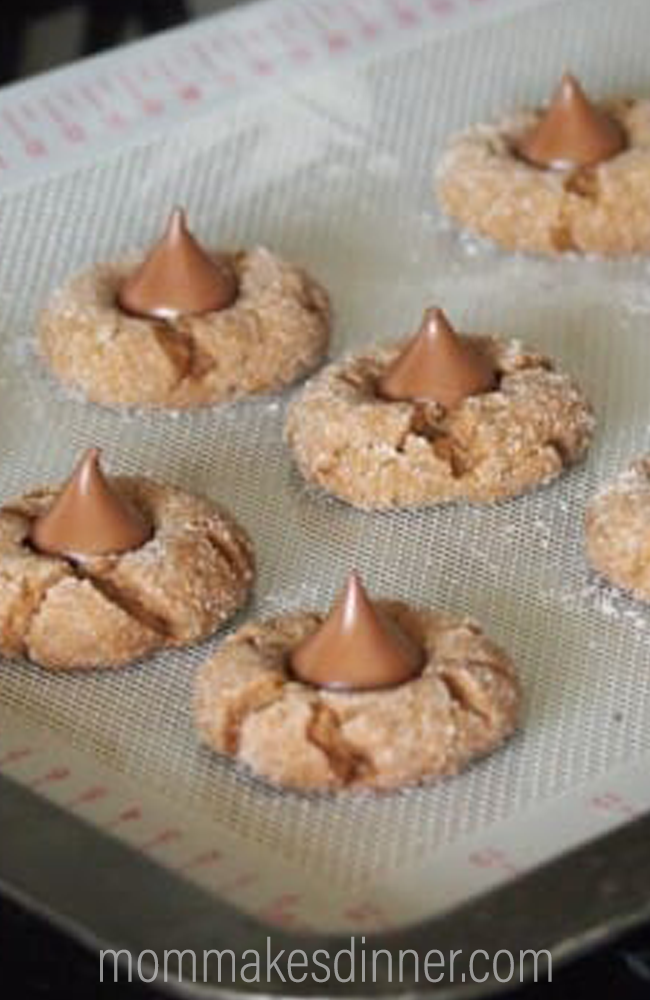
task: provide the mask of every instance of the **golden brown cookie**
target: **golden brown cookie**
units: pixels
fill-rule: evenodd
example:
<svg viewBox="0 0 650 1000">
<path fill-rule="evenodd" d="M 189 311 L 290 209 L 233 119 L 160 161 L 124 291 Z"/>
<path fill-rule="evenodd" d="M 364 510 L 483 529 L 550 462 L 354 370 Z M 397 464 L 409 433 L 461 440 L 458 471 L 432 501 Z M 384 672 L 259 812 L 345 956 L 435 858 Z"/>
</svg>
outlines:
<svg viewBox="0 0 650 1000">
<path fill-rule="evenodd" d="M 551 480 L 584 454 L 592 437 L 595 418 L 583 394 L 568 376 L 556 371 L 548 358 L 525 350 L 518 342 L 478 336 L 471 339 L 491 356 L 499 378 L 496 390 L 470 397 L 447 411 L 435 402 L 389 401 L 377 396 L 376 384 L 400 351 L 401 345 L 371 351 L 330 365 L 312 379 L 289 409 L 285 434 L 304 478 L 356 506 L 367 509 L 424 505 L 460 499 L 483 503 L 509 497 Z"/>
<path fill-rule="evenodd" d="M 126 314 L 116 303 L 117 291 L 135 266 L 134 261 L 100 265 L 74 277 L 56 293 L 41 314 L 38 325 L 39 349 L 47 365 L 63 383 L 81 389 L 90 401 L 112 406 L 184 408 L 198 407 L 280 389 L 316 367 L 327 351 L 331 322 L 329 300 L 325 290 L 300 269 L 279 259 L 264 247 L 224 257 L 233 265 L 239 280 L 239 294 L 232 305 L 219 311 L 161 319 Z"/>
<path fill-rule="evenodd" d="M 513 732 L 519 716 L 520 692 L 515 669 L 507 656 L 485 636 L 477 624 L 432 611 L 412 608 L 400 602 L 379 601 L 378 608 L 425 650 L 425 668 L 416 678 L 395 687 L 361 691 L 341 691 L 314 687 L 294 679 L 287 668 L 289 653 L 322 623 L 322 615 L 304 612 L 247 625 L 228 638 L 198 673 L 195 696 L 195 717 L 200 737 L 213 749 L 236 759 L 272 782 L 299 789 L 386 789 L 415 784 L 460 771 L 473 759 L 491 752 Z"/>
<path fill-rule="evenodd" d="M 617 155 L 594 166 L 562 169 L 545 169 L 529 164 L 516 151 L 516 146 L 541 118 L 542 110 L 524 111 L 494 124 L 478 125 L 453 138 L 436 171 L 436 191 L 444 211 L 469 231 L 490 238 L 509 249 L 555 254 L 562 251 L 615 255 L 650 251 L 650 100 L 604 102 L 601 107 L 624 128 L 629 146 Z"/>
<path fill-rule="evenodd" d="M 586 548 L 588 559 L 595 569 L 614 584 L 629 591 L 641 600 L 650 601 L 650 456 L 637 460 L 591 500 L 586 512 Z"/>
<path fill-rule="evenodd" d="M 28 540 L 33 521 L 52 505 L 57 489 L 41 489 L 0 507 L 0 654 L 12 658 L 24 657 L 51 669 L 120 666 L 166 647 L 181 646 L 201 640 L 213 632 L 245 602 L 255 576 L 252 543 L 231 516 L 211 502 L 140 477 L 114 477 L 111 485 L 153 524 L 153 537 L 139 548 L 118 555 L 92 556 L 79 561 L 38 553 Z"/>
</svg>

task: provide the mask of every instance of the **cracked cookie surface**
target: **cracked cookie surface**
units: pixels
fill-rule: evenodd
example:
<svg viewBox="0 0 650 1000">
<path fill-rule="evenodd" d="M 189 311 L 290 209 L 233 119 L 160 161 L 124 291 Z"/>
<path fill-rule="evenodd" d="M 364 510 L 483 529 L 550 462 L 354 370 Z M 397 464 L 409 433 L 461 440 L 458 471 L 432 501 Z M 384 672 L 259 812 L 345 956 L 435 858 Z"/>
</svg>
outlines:
<svg viewBox="0 0 650 1000">
<path fill-rule="evenodd" d="M 427 651 L 425 665 L 420 676 L 396 687 L 372 691 L 345 692 L 312 687 L 294 679 L 287 666 L 290 651 L 316 629 L 323 619 L 319 614 L 302 612 L 248 625 L 226 639 L 217 653 L 200 668 L 195 687 L 195 720 L 201 739 L 215 751 L 233 757 L 256 773 L 277 784 L 298 789 L 391 789 L 457 773 L 474 758 L 488 754 L 514 731 L 519 716 L 520 690 L 515 670 L 507 655 L 486 637 L 478 625 L 437 612 L 412 608 L 402 602 L 380 601 L 376 605 Z"/>
<path fill-rule="evenodd" d="M 245 533 L 228 513 L 209 501 L 140 477 L 113 477 L 112 486 L 138 508 L 153 525 L 153 537 L 139 548 L 119 555 L 87 557 L 81 563 L 36 552 L 28 541 L 31 523 L 51 505 L 56 489 L 37 490 L 0 508 L 0 654 L 10 658 L 24 657 L 51 669 L 120 666 L 166 647 L 185 645 L 207 637 L 244 603 L 254 580 L 253 548 Z"/>
<path fill-rule="evenodd" d="M 586 548 L 588 558 L 593 567 L 611 582 L 628 591 L 641 600 L 650 601 L 650 455 L 634 462 L 591 500 L 587 508 L 585 524 Z"/>
<path fill-rule="evenodd" d="M 561 170 L 542 169 L 529 164 L 514 152 L 516 141 L 539 121 L 542 111 L 524 111 L 493 125 L 477 125 L 455 137 L 443 155 L 436 172 L 437 195 L 445 212 L 470 231 L 493 240 L 509 249 L 555 254 L 566 250 L 611 256 L 650 251 L 650 100 L 603 102 L 603 109 L 621 124 L 628 138 L 628 147 L 618 155 L 595 166 Z"/>
<path fill-rule="evenodd" d="M 304 477 L 355 506 L 367 509 L 423 505 L 461 499 L 477 502 L 488 502 L 511 496 L 553 479 L 584 454 L 593 435 L 594 417 L 585 396 L 568 376 L 554 370 L 551 360 L 542 355 L 527 351 L 518 342 L 479 336 L 471 340 L 491 356 L 499 378 L 496 390 L 468 398 L 447 412 L 437 403 L 390 401 L 377 397 L 376 382 L 398 354 L 401 346 L 373 350 L 328 366 L 311 380 L 289 409 L 285 435 Z"/>
<path fill-rule="evenodd" d="M 281 260 L 262 247 L 228 256 L 240 280 L 239 296 L 232 306 L 221 311 L 167 320 L 130 316 L 116 305 L 116 293 L 122 281 L 134 266 L 134 261 L 100 265 L 74 277 L 58 291 L 40 315 L 38 329 L 40 353 L 51 370 L 63 382 L 82 390 L 88 400 L 111 406 L 164 407 L 174 409 L 198 407 L 280 389 L 318 366 L 327 350 L 331 323 L 329 299 L 324 289 L 300 269 Z"/>
</svg>

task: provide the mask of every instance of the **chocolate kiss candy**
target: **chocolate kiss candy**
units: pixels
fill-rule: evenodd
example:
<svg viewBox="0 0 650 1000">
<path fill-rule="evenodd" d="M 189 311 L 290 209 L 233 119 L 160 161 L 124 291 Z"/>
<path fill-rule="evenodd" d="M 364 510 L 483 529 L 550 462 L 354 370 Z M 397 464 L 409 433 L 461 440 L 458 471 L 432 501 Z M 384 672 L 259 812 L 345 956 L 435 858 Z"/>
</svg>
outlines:
<svg viewBox="0 0 650 1000">
<path fill-rule="evenodd" d="M 318 686 L 360 690 L 392 686 L 408 681 L 421 671 L 425 653 L 395 624 L 380 613 L 369 599 L 357 574 L 352 572 L 347 582 L 345 590 L 319 628 L 292 651 L 290 662 L 294 673 L 299 679 Z"/>
<path fill-rule="evenodd" d="M 206 253 L 188 230 L 183 210 L 178 208 L 173 211 L 165 234 L 153 248 L 143 262 L 123 283 L 118 293 L 118 303 L 124 311 L 140 316 L 166 319 L 189 314 L 200 314 L 224 309 L 233 303 L 238 293 L 238 283 L 233 268 L 226 260 L 217 260 Z"/>
<path fill-rule="evenodd" d="M 598 108 L 588 99 L 577 80 L 569 74 L 565 74 L 550 104 L 539 122 L 518 144 L 518 153 L 536 166 L 557 168 L 592 166 L 614 156 L 626 147 L 626 138 L 623 130 L 617 122 Z"/>
<path fill-rule="evenodd" d="M 489 359 L 471 343 L 456 333 L 440 308 L 426 310 L 419 332 L 411 340 L 378 381 L 379 395 L 392 400 L 429 400 L 437 402 L 448 408 L 453 407 L 469 396 L 486 392 L 494 388 L 496 381 L 495 369 Z"/>
<path fill-rule="evenodd" d="M 72 476 L 47 511 L 33 523 L 29 538 L 36 549 L 47 554 L 77 557 L 115 554 L 139 548 L 151 537 L 152 531 L 138 512 L 123 498 L 116 493 L 104 476 L 99 464 L 99 450 L 95 448 L 87 451 L 77 466 Z"/>
</svg>

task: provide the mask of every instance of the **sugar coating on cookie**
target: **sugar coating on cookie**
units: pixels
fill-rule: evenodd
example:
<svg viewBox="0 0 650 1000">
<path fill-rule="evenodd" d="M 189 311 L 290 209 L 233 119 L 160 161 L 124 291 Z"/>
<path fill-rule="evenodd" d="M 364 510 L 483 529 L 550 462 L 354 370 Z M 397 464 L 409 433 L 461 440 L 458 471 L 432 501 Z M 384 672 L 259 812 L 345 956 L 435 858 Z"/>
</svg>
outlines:
<svg viewBox="0 0 650 1000">
<path fill-rule="evenodd" d="M 589 503 L 586 514 L 585 529 L 586 552 L 591 565 L 608 580 L 645 601 L 650 601 L 650 455 L 635 461 L 612 482 L 604 487 Z"/>
<path fill-rule="evenodd" d="M 495 390 L 469 397 L 448 411 L 435 402 L 388 401 L 379 397 L 376 390 L 379 379 L 396 358 L 402 345 L 375 349 L 330 365 L 312 379 L 289 409 L 285 434 L 304 478 L 359 508 L 370 509 L 427 505 L 454 500 L 488 502 L 511 496 L 550 481 L 583 456 L 591 440 L 595 424 L 592 410 L 580 389 L 567 375 L 557 371 L 548 357 L 525 350 L 518 341 L 503 341 L 490 337 L 470 338 L 491 356 L 499 379 Z"/>
<path fill-rule="evenodd" d="M 526 162 L 516 151 L 517 144 L 539 121 L 543 111 L 522 111 L 494 124 L 475 125 L 454 138 L 443 155 L 436 170 L 436 193 L 445 212 L 471 232 L 491 239 L 509 249 L 554 254 L 567 250 L 612 256 L 650 251 L 650 100 L 622 100 L 601 103 L 604 111 L 621 126 L 627 138 L 627 147 L 617 155 L 593 166 L 563 169 L 544 169 Z"/>
<path fill-rule="evenodd" d="M 63 383 L 81 390 L 89 400 L 109 406 L 160 407 L 175 409 L 198 407 L 278 390 L 314 369 L 327 352 L 331 323 L 329 299 L 325 290 L 301 269 L 283 261 L 264 248 L 219 257 L 228 261 L 237 274 L 239 293 L 232 305 L 219 311 L 161 319 L 130 315 L 116 304 L 119 288 L 138 263 L 134 260 L 98 265 L 76 276 L 54 294 L 38 319 L 39 350 L 46 364 Z"/>
<path fill-rule="evenodd" d="M 511 660 L 473 622 L 391 601 L 377 601 L 378 608 L 425 650 L 424 668 L 414 679 L 390 688 L 359 691 L 340 691 L 308 685 L 295 680 L 288 667 L 290 651 L 317 629 L 323 617 L 307 611 L 247 625 L 225 641 L 218 652 L 205 663 L 197 677 L 195 693 L 195 720 L 201 739 L 214 750 L 234 758 L 271 782 L 297 789 L 388 789 L 417 784 L 462 770 L 473 759 L 489 753 L 511 735 L 517 724 L 520 706 L 520 687 Z"/>
<path fill-rule="evenodd" d="M 209 501 L 141 477 L 111 477 L 111 483 L 153 526 L 152 538 L 140 547 L 121 554 L 86 557 L 81 562 L 37 552 L 28 540 L 32 523 L 50 507 L 58 491 L 49 488 L 35 491 L 0 508 L 0 655 L 11 658 L 27 658 L 52 670 L 121 666 L 167 647 L 182 646 L 206 638 L 243 605 L 250 591 L 254 575 L 253 549 L 247 535 L 228 513 Z"/>
</svg>

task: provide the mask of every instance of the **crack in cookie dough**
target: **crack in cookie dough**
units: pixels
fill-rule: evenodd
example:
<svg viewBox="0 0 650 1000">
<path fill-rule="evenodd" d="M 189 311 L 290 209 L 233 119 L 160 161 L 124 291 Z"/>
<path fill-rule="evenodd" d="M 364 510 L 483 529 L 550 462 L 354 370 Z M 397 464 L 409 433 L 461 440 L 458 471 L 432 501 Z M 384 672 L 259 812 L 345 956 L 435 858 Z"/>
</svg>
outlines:
<svg viewBox="0 0 650 1000">
<path fill-rule="evenodd" d="M 628 591 L 641 600 L 650 601 L 650 455 L 635 461 L 612 482 L 604 487 L 589 503 L 586 514 L 585 527 L 587 557 L 594 568 L 611 582 Z"/>
<path fill-rule="evenodd" d="M 185 378 L 190 377 L 194 369 L 194 344 L 191 337 L 180 330 L 178 324 L 174 329 L 162 321 L 151 320 L 151 333 L 175 373 L 175 380 L 171 391 L 176 391 Z"/>
<path fill-rule="evenodd" d="M 313 687 L 297 681 L 288 667 L 290 651 L 318 627 L 322 616 L 301 612 L 247 625 L 227 639 L 197 674 L 194 704 L 195 719 L 200 738 L 215 751 L 231 756 L 273 783 L 300 789 L 390 789 L 456 773 L 473 758 L 490 752 L 515 730 L 520 710 L 520 688 L 512 662 L 474 623 L 392 601 L 380 601 L 379 608 L 426 650 L 426 663 L 420 676 L 394 688 L 355 692 Z"/>
<path fill-rule="evenodd" d="M 334 710 L 316 701 L 311 705 L 312 717 L 305 730 L 306 737 L 311 743 L 325 754 L 330 770 L 343 785 L 350 785 L 361 781 L 366 782 L 372 779 L 373 771 L 372 763 L 368 756 L 355 747 L 344 738 L 342 725 Z"/>
<path fill-rule="evenodd" d="M 378 378 L 398 354 L 399 347 L 377 349 L 328 366 L 313 378 L 289 408 L 284 434 L 305 479 L 363 509 L 433 504 L 458 499 L 487 502 L 509 497 L 551 480 L 583 456 L 593 435 L 595 421 L 589 404 L 575 383 L 566 375 L 555 371 L 550 358 L 525 350 L 518 342 L 482 337 L 474 341 L 490 354 L 498 374 L 497 389 L 468 398 L 449 412 L 435 402 L 386 401 L 376 394 Z"/>
<path fill-rule="evenodd" d="M 153 524 L 155 534 L 141 548 L 118 555 L 87 557 L 81 562 L 44 555 L 34 550 L 28 541 L 31 523 L 51 505 L 57 490 L 38 490 L 0 509 L 0 654 L 9 657 L 27 656 L 33 661 L 53 669 L 120 666 L 165 647 L 188 644 L 207 637 L 246 601 L 254 577 L 254 562 L 251 544 L 244 532 L 228 514 L 210 502 L 142 478 L 117 476 L 112 482 Z"/>
<path fill-rule="evenodd" d="M 565 170 L 541 169 L 526 162 L 515 152 L 517 140 L 539 122 L 540 112 L 522 112 L 494 125 L 478 125 L 453 138 L 436 171 L 436 190 L 443 209 L 468 230 L 492 239 L 509 249 L 556 254 L 565 251 L 614 255 L 647 252 L 650 248 L 650 100 L 610 101 L 602 106 L 623 128 L 628 138 L 628 148 L 596 166 Z"/>
<path fill-rule="evenodd" d="M 76 574 L 80 580 L 85 580 L 101 594 L 110 603 L 115 605 L 123 611 L 131 618 L 166 641 L 174 638 L 173 624 L 159 615 L 147 608 L 142 592 L 130 591 L 124 585 L 116 586 L 108 579 L 93 575 L 92 573 L 84 574 L 78 566 Z"/>
<path fill-rule="evenodd" d="M 120 284 L 135 264 L 131 261 L 100 265 L 74 277 L 56 293 L 41 314 L 38 325 L 39 349 L 46 363 L 61 381 L 80 388 L 91 401 L 111 406 L 191 408 L 281 389 L 317 367 L 328 349 L 332 313 L 327 292 L 301 269 L 277 258 L 263 247 L 228 256 L 239 277 L 240 293 L 233 305 L 221 311 L 167 320 L 131 316 L 120 310 L 115 301 Z"/>
<path fill-rule="evenodd" d="M 28 646 L 28 638 L 33 623 L 36 619 L 49 590 L 65 577 L 65 573 L 56 568 L 51 577 L 35 583 L 23 578 L 16 579 L 14 575 L 6 572 L 0 573 L 0 590 L 2 594 L 0 601 L 0 647 L 7 656 L 23 656 L 27 654 Z"/>
</svg>

